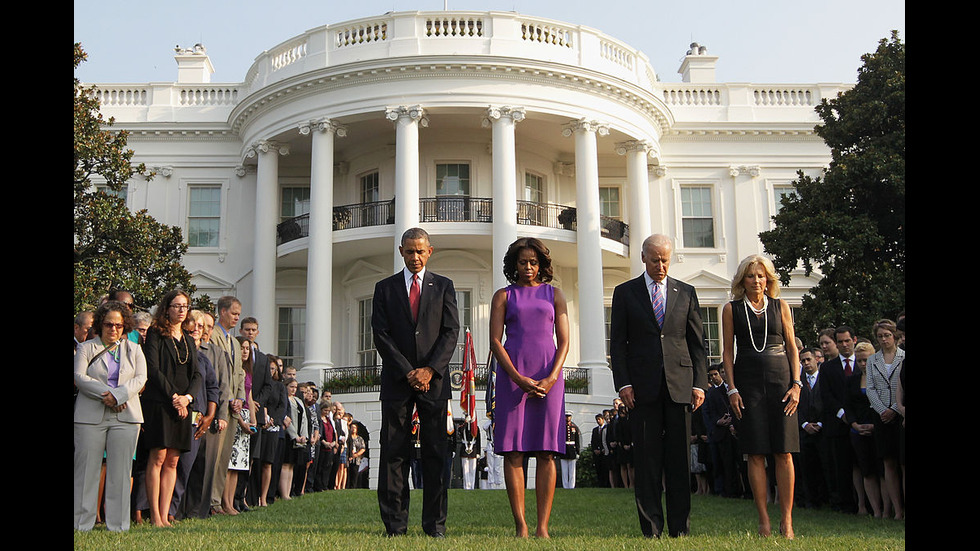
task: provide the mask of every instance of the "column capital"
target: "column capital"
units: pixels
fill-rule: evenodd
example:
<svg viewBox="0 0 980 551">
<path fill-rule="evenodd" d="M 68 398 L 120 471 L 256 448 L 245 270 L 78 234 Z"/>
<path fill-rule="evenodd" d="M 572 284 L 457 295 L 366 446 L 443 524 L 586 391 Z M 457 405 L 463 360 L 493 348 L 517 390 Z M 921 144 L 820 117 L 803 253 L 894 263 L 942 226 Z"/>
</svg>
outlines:
<svg viewBox="0 0 980 551">
<path fill-rule="evenodd" d="M 577 131 L 583 131 L 594 132 L 602 136 L 609 135 L 609 129 L 607 124 L 593 120 L 587 120 L 586 117 L 578 120 L 567 123 L 563 126 L 562 135 L 567 138 Z"/>
<path fill-rule="evenodd" d="M 385 116 L 389 120 L 394 122 L 401 118 L 408 118 L 416 122 L 423 127 L 428 127 L 428 119 L 423 108 L 419 105 L 413 106 L 387 107 Z"/>
<path fill-rule="evenodd" d="M 284 157 L 290 153 L 290 145 L 271 140 L 264 140 L 256 143 L 249 147 L 245 152 L 245 156 L 249 158 L 254 158 L 259 153 L 277 152 Z"/>
<path fill-rule="evenodd" d="M 646 140 L 627 140 L 629 141 L 620 142 L 615 145 L 615 150 L 618 155 L 625 155 L 629 152 L 634 151 L 638 151 L 652 157 L 655 150 L 652 144 Z"/>
<path fill-rule="evenodd" d="M 744 166 L 729 166 L 729 173 L 732 178 L 740 176 L 743 173 L 748 173 L 752 177 L 758 177 L 761 172 L 760 166 L 756 165 L 747 166 L 743 165 Z"/>
<path fill-rule="evenodd" d="M 310 135 L 313 131 L 324 132 L 332 132 L 339 137 L 345 137 L 348 131 L 347 127 L 334 122 L 328 118 L 322 118 L 320 119 L 312 119 L 299 125 L 299 132 L 303 135 Z"/>
<path fill-rule="evenodd" d="M 483 127 L 488 127 L 495 121 L 505 117 L 509 117 L 515 123 L 523 121 L 526 117 L 526 113 L 525 108 L 521 107 L 499 106 L 501 107 L 489 106 L 487 109 L 486 115 L 482 122 Z"/>
</svg>

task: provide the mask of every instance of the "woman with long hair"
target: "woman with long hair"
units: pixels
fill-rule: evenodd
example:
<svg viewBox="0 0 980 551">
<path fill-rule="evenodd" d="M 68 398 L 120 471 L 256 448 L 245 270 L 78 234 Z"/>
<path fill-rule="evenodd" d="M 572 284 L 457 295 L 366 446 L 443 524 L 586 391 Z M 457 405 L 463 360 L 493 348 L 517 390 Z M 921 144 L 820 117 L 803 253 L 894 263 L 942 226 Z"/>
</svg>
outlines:
<svg viewBox="0 0 980 551">
<path fill-rule="evenodd" d="M 190 307 L 190 296 L 179 288 L 164 295 L 156 308 L 153 324 L 147 333 L 144 349 L 147 366 L 147 383 L 142 399 L 145 417 L 143 438 L 145 446 L 149 451 L 145 478 L 152 525 L 163 527 L 172 526 L 167 517 L 176 479 L 176 469 L 180 453 L 190 449 L 193 432 L 188 406 L 198 392 L 201 380 L 197 365 L 197 350 L 192 337 L 182 330 L 182 326 Z"/>
<path fill-rule="evenodd" d="M 791 454 L 799 451 L 799 433 L 796 410 L 799 402 L 801 388 L 799 356 L 790 309 L 787 303 L 779 297 L 780 291 L 772 261 L 763 256 L 753 254 L 741 262 L 731 284 L 732 300 L 723 307 L 723 362 L 729 386 L 728 394 L 732 410 L 739 421 L 739 446 L 742 453 L 748 455 L 748 474 L 758 515 L 758 533 L 765 537 L 772 533 L 767 507 L 768 487 L 765 459 L 771 454 L 775 462 L 775 476 L 781 513 L 779 532 L 787 538 L 793 540 L 792 510 L 794 498 L 795 473 Z"/>
<path fill-rule="evenodd" d="M 251 413 L 255 408 L 251 393 L 253 359 L 251 353 L 251 343 L 247 338 L 239 336 L 236 338 L 239 344 L 242 358 L 242 368 L 245 374 L 245 388 L 246 400 L 242 407 L 232 418 L 236 422 L 235 437 L 231 452 L 222 500 L 222 510 L 227 511 L 237 511 L 234 506 L 235 494 L 238 484 L 239 471 L 249 471 L 251 434 L 256 430 L 252 420 Z"/>
</svg>

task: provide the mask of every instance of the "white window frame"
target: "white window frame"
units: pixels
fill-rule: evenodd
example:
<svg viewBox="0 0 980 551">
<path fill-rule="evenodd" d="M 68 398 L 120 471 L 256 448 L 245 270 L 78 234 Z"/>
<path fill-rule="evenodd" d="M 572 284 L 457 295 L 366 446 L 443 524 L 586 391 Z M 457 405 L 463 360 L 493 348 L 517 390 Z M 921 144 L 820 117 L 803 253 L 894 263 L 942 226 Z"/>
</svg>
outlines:
<svg viewBox="0 0 980 551">
<path fill-rule="evenodd" d="M 600 214 L 616 220 L 623 221 L 624 217 L 623 206 L 624 208 L 623 193 L 623 184 L 600 183 L 599 188 L 599 206 Z M 605 188 L 609 190 L 615 189 L 618 195 L 617 208 L 620 214 L 613 216 L 615 215 L 603 214 L 602 212 L 604 204 L 612 204 L 610 203 L 604 203 L 602 197 L 602 192 Z"/>
<path fill-rule="evenodd" d="M 185 241 L 189 243 L 190 200 L 191 190 L 195 188 L 201 188 L 205 187 L 220 188 L 220 215 L 217 245 L 213 246 L 197 247 L 193 246 L 189 247 L 188 252 L 216 252 L 225 250 L 228 237 L 228 226 L 227 213 L 230 184 L 229 179 L 205 178 L 190 178 L 181 181 L 178 186 L 180 202 L 179 215 Z"/>
<path fill-rule="evenodd" d="M 276 307 L 276 338 L 275 343 L 276 355 L 284 359 L 284 365 L 291 365 L 298 370 L 302 368 L 302 364 L 305 359 L 306 344 L 309 338 L 308 331 L 308 318 L 307 314 L 308 310 L 305 304 L 278 304 Z M 289 355 L 283 354 L 280 348 L 282 333 L 282 315 L 284 309 L 297 310 L 303 310 L 304 314 L 303 319 L 303 338 L 292 340 L 295 349 L 301 351 L 297 354 Z M 286 363 L 286 359 L 291 360 Z"/>
<path fill-rule="evenodd" d="M 782 196 L 786 194 L 797 194 L 795 187 L 792 184 L 793 180 L 787 179 L 767 179 L 765 184 L 769 208 L 769 215 L 768 220 L 771 227 L 775 227 L 772 218 L 778 214 L 782 206 L 780 202 Z"/>
<path fill-rule="evenodd" d="M 675 222 L 675 235 L 677 235 L 678 244 L 677 248 L 693 252 L 711 252 L 723 250 L 723 238 L 721 232 L 723 227 L 721 221 L 721 203 L 719 193 L 719 182 L 715 180 L 700 179 L 685 180 L 677 179 L 673 181 Z M 706 247 L 688 244 L 685 240 L 684 220 L 693 217 L 685 217 L 683 210 L 683 189 L 688 188 L 696 188 L 710 188 L 712 232 L 714 244 Z M 701 219 L 706 219 L 709 217 L 695 217 Z"/>
</svg>

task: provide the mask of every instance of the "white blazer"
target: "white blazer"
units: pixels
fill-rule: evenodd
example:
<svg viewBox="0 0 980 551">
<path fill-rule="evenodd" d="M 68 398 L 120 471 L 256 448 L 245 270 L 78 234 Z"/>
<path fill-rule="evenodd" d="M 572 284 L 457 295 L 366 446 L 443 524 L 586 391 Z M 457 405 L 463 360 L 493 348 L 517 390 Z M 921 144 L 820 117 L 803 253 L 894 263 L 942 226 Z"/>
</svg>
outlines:
<svg viewBox="0 0 980 551">
<path fill-rule="evenodd" d="M 146 361 L 140 346 L 124 338 L 120 345 L 120 363 L 117 387 L 113 388 L 108 385 L 108 367 L 106 360 L 107 351 L 89 364 L 91 359 L 101 352 L 104 347 L 100 338 L 96 337 L 81 344 L 78 351 L 74 356 L 74 381 L 79 390 L 75 404 L 74 423 L 97 424 L 102 422 L 107 407 L 102 400 L 102 393 L 109 390 L 115 398 L 118 405 L 124 403 L 128 406 L 118 414 L 118 419 L 123 422 L 142 423 L 143 417 L 139 394 L 147 379 Z"/>
</svg>

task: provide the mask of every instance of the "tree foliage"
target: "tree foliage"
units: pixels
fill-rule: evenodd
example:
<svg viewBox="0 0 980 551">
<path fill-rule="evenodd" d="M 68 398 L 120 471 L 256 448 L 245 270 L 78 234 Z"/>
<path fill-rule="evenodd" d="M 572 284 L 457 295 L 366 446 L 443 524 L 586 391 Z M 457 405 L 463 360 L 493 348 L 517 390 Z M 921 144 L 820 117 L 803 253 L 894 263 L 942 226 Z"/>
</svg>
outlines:
<svg viewBox="0 0 980 551">
<path fill-rule="evenodd" d="M 863 55 L 856 85 L 836 98 L 822 101 L 816 110 L 823 122 L 814 129 L 832 150 L 832 161 L 821 177 L 812 178 L 800 172 L 795 182 L 796 194 L 784 197 L 781 210 L 774 218 L 776 228 L 759 234 L 766 251 L 772 255 L 782 283 L 788 283 L 792 272 L 801 265 L 807 276 L 817 268 L 823 277 L 803 300 L 803 306 L 797 320 L 799 334 L 806 342 L 811 330 L 845 324 L 854 327 L 859 334 L 867 336 L 874 320 L 884 317 L 894 318 L 905 306 L 905 47 L 894 30 L 890 39 L 881 39 L 876 52 Z"/>
<path fill-rule="evenodd" d="M 144 210 L 133 213 L 128 209 L 124 200 L 106 191 L 93 189 L 93 175 L 111 192 L 121 192 L 132 178 L 139 176 L 152 178 L 143 164 L 132 164 L 133 151 L 126 148 L 128 134 L 124 131 L 114 132 L 108 129 L 115 121 L 102 119 L 98 98 L 75 77 L 74 88 L 74 311 L 92 307 L 111 289 L 119 288 L 129 290 L 141 307 L 152 306 L 166 291 L 179 287 L 193 293 L 189 274 L 180 261 L 187 248 L 179 227 L 160 224 Z M 78 42 L 74 44 L 74 69 L 87 57 Z"/>
</svg>

